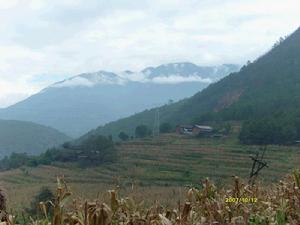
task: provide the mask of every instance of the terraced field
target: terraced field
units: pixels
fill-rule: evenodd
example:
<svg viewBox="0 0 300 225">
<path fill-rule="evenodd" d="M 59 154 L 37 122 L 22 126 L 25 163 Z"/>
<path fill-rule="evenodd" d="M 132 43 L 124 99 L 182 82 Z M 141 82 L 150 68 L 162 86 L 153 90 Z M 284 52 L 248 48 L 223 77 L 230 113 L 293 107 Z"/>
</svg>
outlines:
<svg viewBox="0 0 300 225">
<path fill-rule="evenodd" d="M 192 185 L 197 185 L 199 181 L 209 176 L 216 184 L 221 186 L 231 180 L 233 175 L 237 175 L 247 180 L 252 163 L 249 156 L 254 154 L 261 149 L 256 146 L 243 146 L 238 143 L 236 137 L 231 137 L 220 139 L 195 139 L 173 135 L 165 135 L 158 139 L 137 140 L 117 145 L 119 152 L 119 161 L 115 163 L 95 168 L 83 169 L 73 166 L 75 165 L 42 166 L 35 168 L 24 168 L 0 173 L 0 179 L 2 186 L 7 190 L 10 206 L 20 208 L 26 207 L 29 203 L 32 197 L 38 190 L 42 186 L 49 186 L 54 188 L 56 177 L 63 175 L 76 194 L 83 197 L 94 197 L 98 193 L 109 189 L 113 186 L 119 186 L 122 192 L 127 195 L 133 194 L 138 198 L 142 198 L 146 193 L 153 201 L 156 199 L 165 199 L 167 204 L 167 199 L 177 198 L 181 198 L 182 187 Z M 277 180 L 295 168 L 299 166 L 300 158 L 300 148 L 295 146 L 268 146 L 266 153 L 266 160 L 269 164 L 269 168 L 264 169 L 259 179 L 264 182 L 272 182 Z"/>
<path fill-rule="evenodd" d="M 233 138 L 225 138 L 220 140 L 212 139 L 196 139 L 174 136 L 165 136 L 159 140 L 152 140 L 140 142 L 132 142 L 121 145 L 120 154 L 122 161 L 114 168 L 119 168 L 119 175 L 126 172 L 132 174 L 133 178 L 145 183 L 164 185 L 172 185 L 196 183 L 202 178 L 209 177 L 219 183 L 223 183 L 232 178 L 233 174 L 246 179 L 248 177 L 252 163 L 249 157 L 262 149 L 257 146 L 242 146 Z M 265 158 L 269 165 L 269 168 L 264 169 L 261 175 L 261 180 L 268 182 L 272 182 L 277 180 L 290 171 L 297 167 L 300 159 L 300 148 L 295 146 L 294 147 L 278 146 L 268 146 L 265 154 Z M 133 165 L 127 168 L 126 165 Z"/>
</svg>

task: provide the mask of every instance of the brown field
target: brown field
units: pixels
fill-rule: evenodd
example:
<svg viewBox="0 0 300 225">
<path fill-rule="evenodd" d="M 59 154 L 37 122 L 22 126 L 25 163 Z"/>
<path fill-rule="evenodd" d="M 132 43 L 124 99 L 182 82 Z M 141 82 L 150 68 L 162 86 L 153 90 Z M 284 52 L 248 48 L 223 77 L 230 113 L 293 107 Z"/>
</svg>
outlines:
<svg viewBox="0 0 300 225">
<path fill-rule="evenodd" d="M 141 200 L 138 200 L 136 195 L 123 197 L 118 190 L 108 190 L 106 197 L 101 196 L 97 196 L 90 200 L 85 199 L 81 199 L 73 195 L 63 178 L 57 179 L 57 188 L 55 192 L 55 197 L 50 201 L 45 201 L 39 202 L 40 214 L 30 218 L 12 212 L 2 211 L 1 216 L 4 225 L 26 224 L 39 225 L 140 225 L 210 225 L 214 224 L 225 225 L 298 225 L 300 222 L 300 194 L 299 190 L 300 184 L 300 172 L 295 170 L 292 174 L 286 177 L 281 181 L 268 187 L 257 185 L 248 185 L 243 183 L 238 177 L 234 177 L 231 184 L 226 188 L 217 188 L 209 179 L 205 179 L 202 183 L 200 188 L 191 188 L 186 191 L 186 194 L 182 200 L 171 199 L 175 205 L 167 205 L 157 200 L 151 204 L 145 204 L 146 199 L 153 196 L 144 195 Z M 4 210 L 5 206 L 2 200 L 0 208 Z"/>
</svg>

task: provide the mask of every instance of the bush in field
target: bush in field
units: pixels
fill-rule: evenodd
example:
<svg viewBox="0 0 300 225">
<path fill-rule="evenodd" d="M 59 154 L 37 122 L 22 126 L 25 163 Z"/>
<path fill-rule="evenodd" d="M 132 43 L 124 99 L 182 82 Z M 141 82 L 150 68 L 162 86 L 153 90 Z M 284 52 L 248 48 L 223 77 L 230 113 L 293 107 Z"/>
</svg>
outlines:
<svg viewBox="0 0 300 225">
<path fill-rule="evenodd" d="M 112 162 L 116 160 L 117 154 L 113 141 L 103 136 L 95 135 L 96 136 L 91 136 L 79 145 L 79 149 L 82 151 L 79 156 L 80 157 L 95 164 L 99 164 L 107 162 Z"/>
<path fill-rule="evenodd" d="M 101 164 L 107 162 L 111 162 L 115 160 L 117 156 L 113 141 L 103 136 L 97 135 L 92 135 L 88 137 L 88 138 L 77 145 L 68 144 L 63 148 L 56 148 L 48 150 L 39 160 L 46 163 L 55 161 L 62 162 L 78 162 L 82 165 L 96 165 Z"/>
<path fill-rule="evenodd" d="M 230 123 L 222 123 L 220 127 L 219 128 L 219 133 L 226 135 L 230 134 L 231 130 L 232 132 L 232 127 Z"/>
<path fill-rule="evenodd" d="M 42 209 L 40 208 L 40 204 L 41 202 L 45 202 L 46 206 L 51 209 L 47 211 L 48 216 L 51 216 L 53 213 L 53 211 L 50 206 L 50 201 L 52 201 L 56 198 L 55 197 L 51 190 L 47 187 L 42 187 L 37 195 L 35 196 L 30 204 L 30 207 L 25 210 L 30 216 L 39 217 L 42 215 L 43 215 Z"/>
<path fill-rule="evenodd" d="M 135 132 L 135 137 L 138 138 L 144 138 L 150 135 L 151 133 L 150 129 L 145 125 L 140 125 L 136 127 Z"/>
<path fill-rule="evenodd" d="M 118 136 L 122 141 L 126 141 L 130 138 L 129 137 L 126 133 L 122 131 L 122 133 L 121 131 Z"/>
<path fill-rule="evenodd" d="M 0 211 L 2 211 L 6 210 L 6 205 L 7 199 L 6 195 L 2 189 L 0 189 Z"/>
<path fill-rule="evenodd" d="M 170 133 L 173 129 L 171 124 L 166 122 L 164 123 L 162 123 L 159 128 L 161 133 Z"/>
</svg>

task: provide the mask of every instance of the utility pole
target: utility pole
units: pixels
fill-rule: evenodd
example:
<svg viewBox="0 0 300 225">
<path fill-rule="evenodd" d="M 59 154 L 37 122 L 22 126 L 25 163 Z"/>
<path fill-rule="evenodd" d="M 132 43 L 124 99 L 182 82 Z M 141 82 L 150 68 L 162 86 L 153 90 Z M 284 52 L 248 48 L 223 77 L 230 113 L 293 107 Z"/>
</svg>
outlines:
<svg viewBox="0 0 300 225">
<path fill-rule="evenodd" d="M 153 137 L 159 137 L 160 135 L 160 119 L 159 108 L 157 108 L 155 112 L 154 124 L 153 129 Z"/>
<path fill-rule="evenodd" d="M 265 167 L 268 167 L 267 163 L 264 159 L 265 152 L 267 148 L 265 147 L 262 149 L 260 149 L 264 151 L 261 154 L 261 156 L 259 152 L 256 153 L 255 157 L 251 156 L 250 157 L 253 162 L 249 178 L 248 183 L 248 184 L 253 185 L 255 184 L 255 181 L 258 176 L 260 171 Z"/>
</svg>

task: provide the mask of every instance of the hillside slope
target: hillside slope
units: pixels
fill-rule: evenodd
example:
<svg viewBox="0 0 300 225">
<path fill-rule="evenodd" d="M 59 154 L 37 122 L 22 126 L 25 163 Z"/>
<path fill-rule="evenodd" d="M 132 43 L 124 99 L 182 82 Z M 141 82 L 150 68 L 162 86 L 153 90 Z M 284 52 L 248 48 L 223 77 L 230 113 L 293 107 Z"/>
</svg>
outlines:
<svg viewBox="0 0 300 225">
<path fill-rule="evenodd" d="M 73 137 L 77 137 L 100 125 L 140 112 L 148 108 L 156 107 L 167 103 L 171 100 L 176 101 L 191 96 L 208 85 L 210 83 L 218 80 L 233 71 L 237 71 L 239 67 L 235 65 L 224 65 L 212 67 L 203 67 L 190 63 L 178 63 L 166 64 L 156 67 L 150 67 L 138 72 L 126 71 L 119 73 L 115 73 L 103 71 L 92 73 L 84 73 L 56 83 L 23 101 L 0 111 L 0 118 L 5 119 L 12 119 L 25 121 L 29 121 L 53 127 Z"/>
<path fill-rule="evenodd" d="M 171 192 L 180 191 L 184 185 L 198 185 L 200 181 L 208 177 L 222 187 L 226 184 L 231 183 L 233 175 L 240 176 L 243 180 L 247 180 L 252 164 L 252 160 L 248 156 L 253 155 L 260 149 L 256 146 L 245 146 L 237 143 L 236 137 L 229 137 L 222 139 L 193 139 L 182 136 L 177 136 L 172 135 L 163 135 L 158 139 L 136 140 L 127 142 L 117 146 L 120 160 L 111 164 L 107 164 L 96 167 L 83 169 L 65 163 L 61 166 L 46 166 L 30 167 L 23 170 L 18 169 L 2 172 L 0 174 L 0 179 L 3 186 L 9 191 L 10 201 L 17 207 L 29 204 L 28 200 L 43 186 L 53 186 L 56 182 L 56 178 L 58 174 L 63 174 L 67 182 L 71 185 L 72 189 L 78 193 L 80 197 L 84 197 L 89 198 L 103 190 L 111 189 L 119 186 L 133 192 L 135 196 L 141 191 L 140 195 L 150 197 L 157 193 L 157 198 L 173 199 L 174 197 L 166 194 L 166 189 Z M 299 165 L 299 148 L 290 146 L 269 146 L 264 157 L 270 167 L 262 170 L 259 177 L 259 181 L 263 181 L 267 183 L 279 181 L 285 173 L 289 173 Z"/>
<path fill-rule="evenodd" d="M 202 91 L 196 94 L 190 98 L 168 106 L 159 107 L 161 122 L 169 122 L 174 125 L 184 123 L 190 123 L 194 121 L 206 121 L 212 119 L 235 120 L 244 120 L 269 116 L 275 113 L 298 113 L 300 105 L 300 28 L 290 36 L 276 44 L 276 46 L 264 55 L 260 57 L 255 61 L 242 68 L 240 72 L 233 73 L 217 82 L 210 85 Z M 103 127 L 100 127 L 89 133 L 110 134 L 117 135 L 119 131 L 124 131 L 133 134 L 134 128 L 141 123 L 152 127 L 154 122 L 155 108 L 115 122 L 109 123 Z"/>
<path fill-rule="evenodd" d="M 64 134 L 52 128 L 44 126 L 30 122 L 19 121 L 7 120 L 0 120 L 0 158 L 9 155 L 13 152 L 19 153 L 38 154 L 45 151 L 46 149 L 63 143 L 66 141 L 70 140 L 70 138 Z"/>
</svg>

